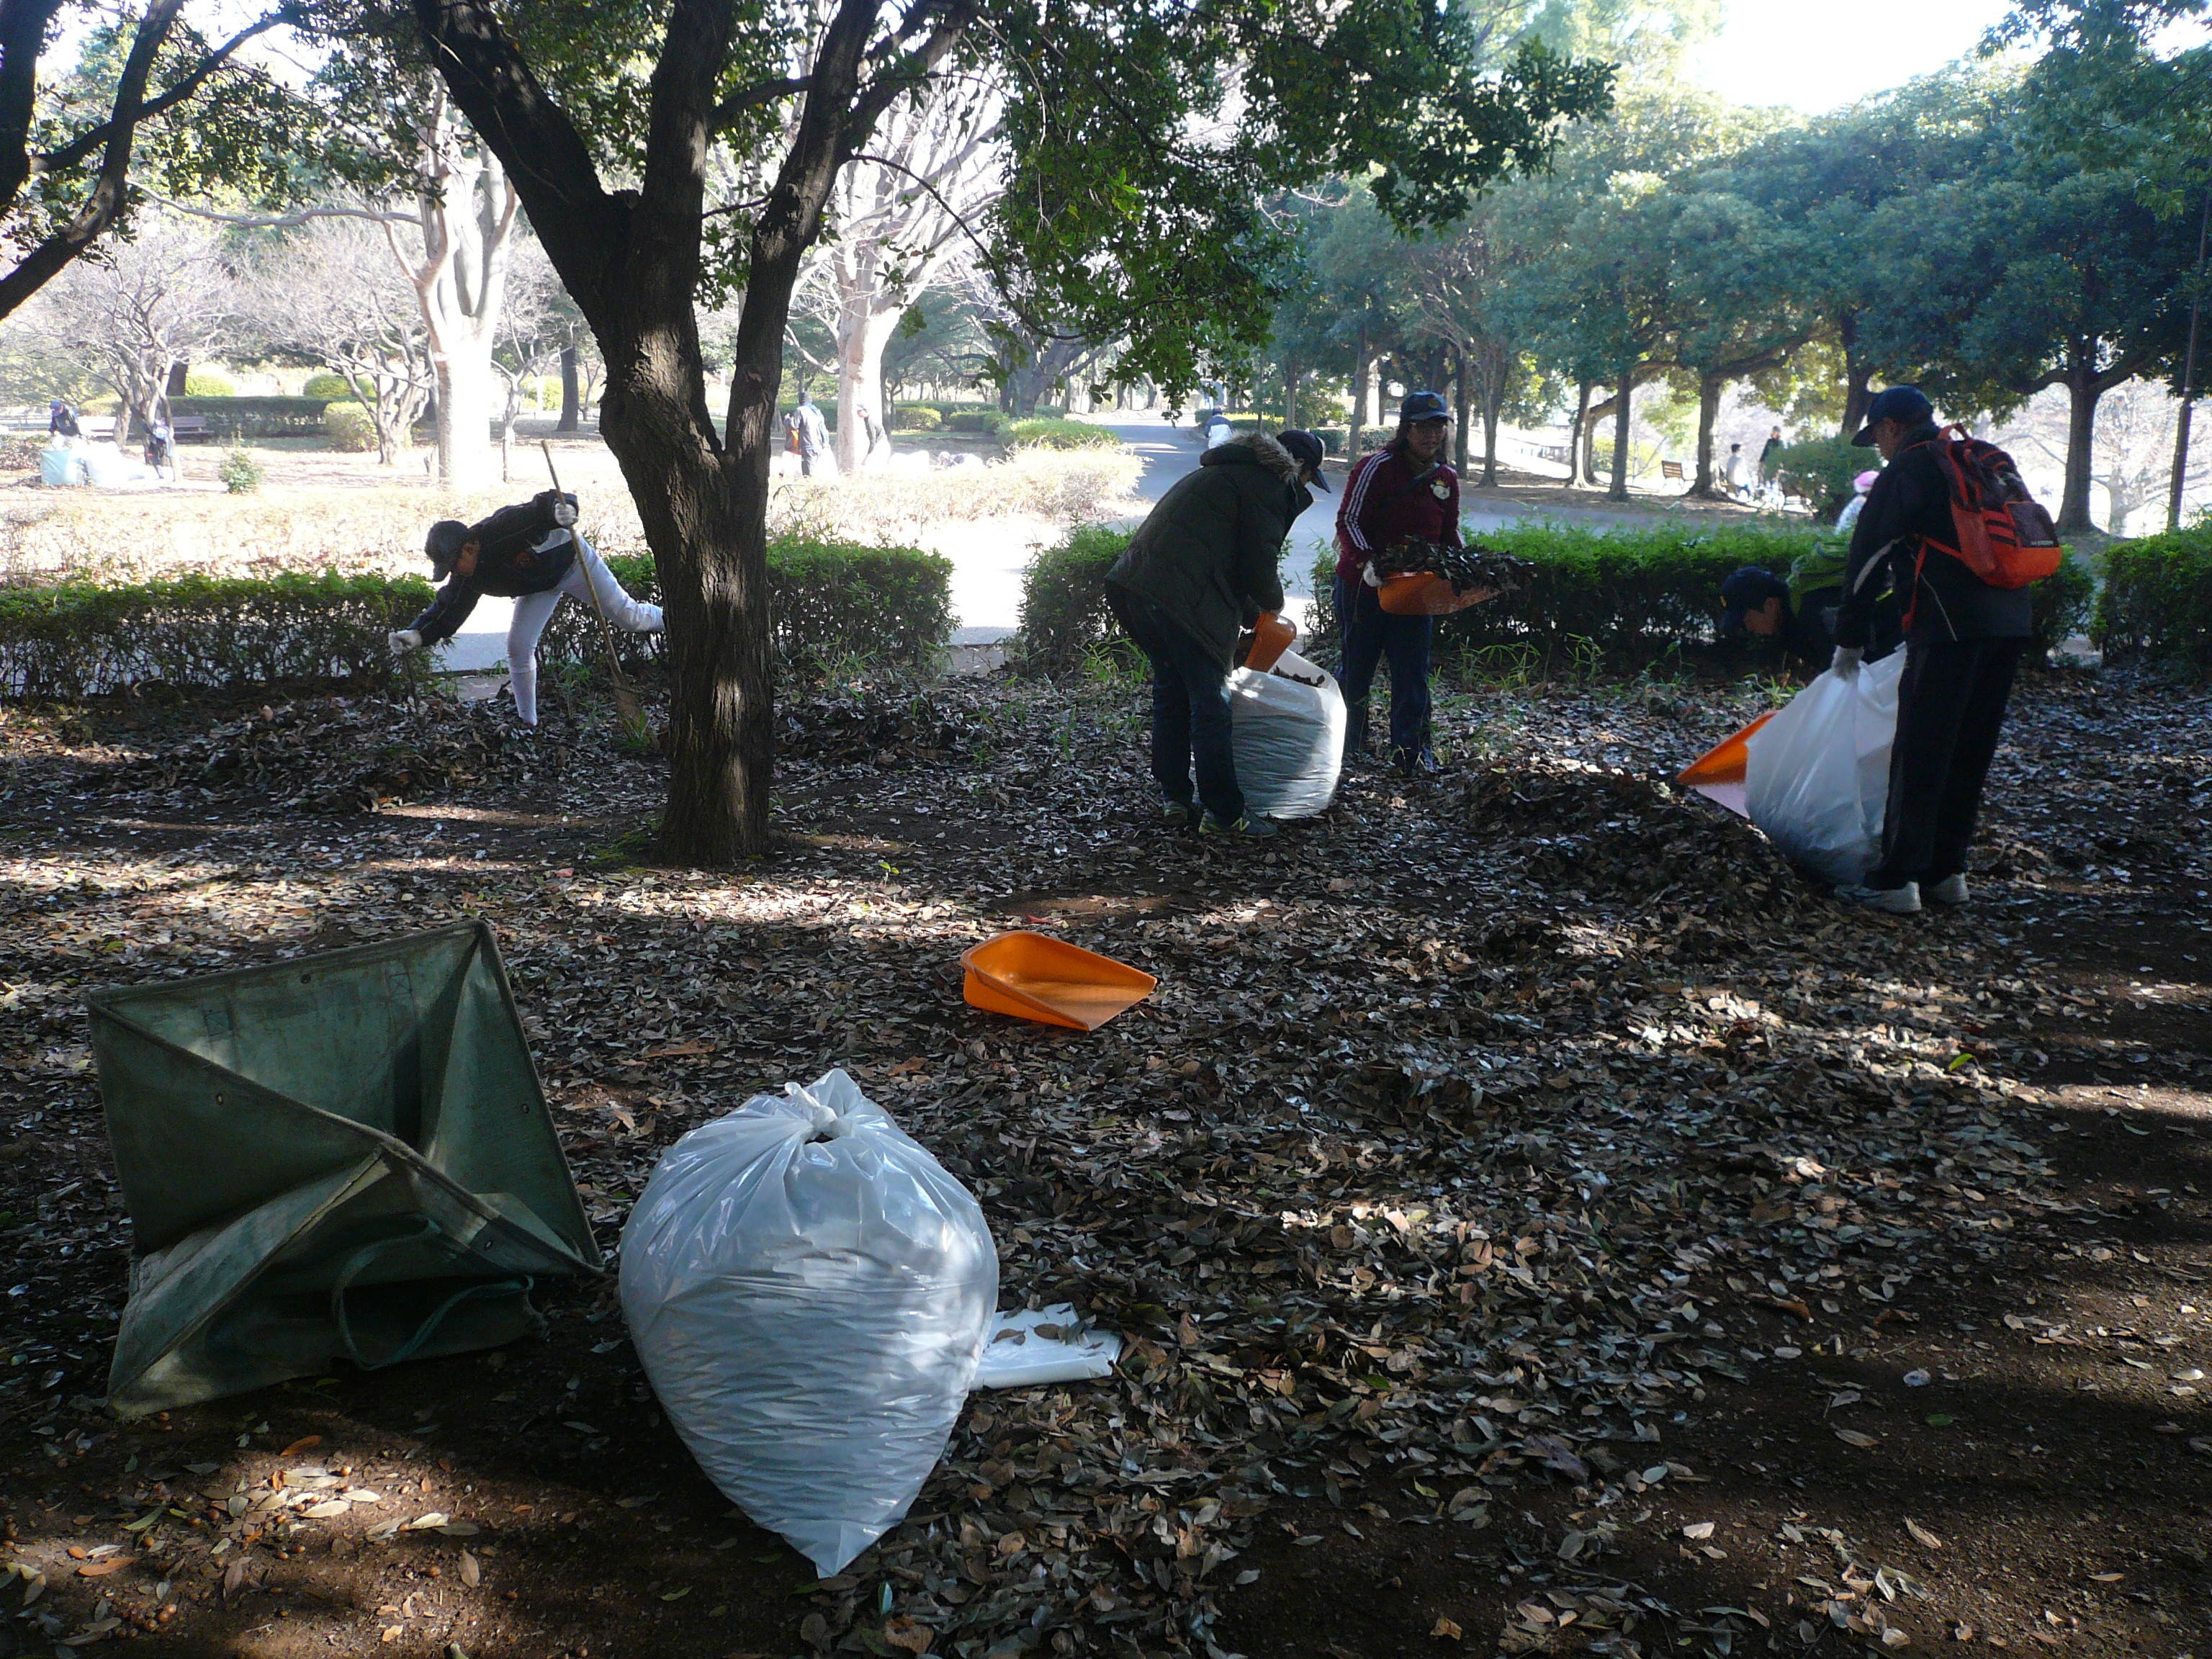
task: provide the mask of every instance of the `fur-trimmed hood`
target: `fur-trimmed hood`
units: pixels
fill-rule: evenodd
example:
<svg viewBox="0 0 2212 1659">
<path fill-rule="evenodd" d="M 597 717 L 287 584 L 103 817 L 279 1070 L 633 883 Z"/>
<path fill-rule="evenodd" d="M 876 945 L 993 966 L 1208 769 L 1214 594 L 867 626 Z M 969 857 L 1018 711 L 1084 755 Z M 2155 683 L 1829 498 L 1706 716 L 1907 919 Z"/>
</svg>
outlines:
<svg viewBox="0 0 2212 1659">
<path fill-rule="evenodd" d="M 1256 463 L 1286 485 L 1296 487 L 1300 482 L 1301 465 L 1277 439 L 1261 431 L 1242 434 L 1206 452 L 1201 458 L 1201 465 L 1242 465 Z"/>
</svg>

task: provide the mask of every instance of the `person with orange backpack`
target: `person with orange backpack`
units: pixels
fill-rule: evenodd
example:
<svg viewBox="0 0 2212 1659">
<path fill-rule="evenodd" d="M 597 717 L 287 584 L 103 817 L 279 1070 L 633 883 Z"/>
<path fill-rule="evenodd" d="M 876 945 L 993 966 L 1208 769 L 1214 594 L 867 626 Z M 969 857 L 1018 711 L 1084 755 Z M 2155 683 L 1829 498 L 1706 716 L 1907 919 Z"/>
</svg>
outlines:
<svg viewBox="0 0 2212 1659">
<path fill-rule="evenodd" d="M 1871 486 L 1853 532 L 1842 595 L 1836 611 L 1833 671 L 1845 678 L 1858 672 L 1880 595 L 1889 588 L 1902 608 L 1906 646 L 1879 859 L 1859 884 L 1838 890 L 1844 896 L 1890 914 L 1917 913 L 1923 899 L 1951 907 L 1967 902 L 1966 855 L 2017 667 L 2034 632 L 2029 584 L 2056 571 L 2062 551 L 2049 517 L 2028 494 L 2009 455 L 1956 428 L 1938 428 L 1930 402 L 1917 387 L 1898 385 L 1876 394 L 1854 444 L 1878 448 L 1887 465 Z"/>
</svg>

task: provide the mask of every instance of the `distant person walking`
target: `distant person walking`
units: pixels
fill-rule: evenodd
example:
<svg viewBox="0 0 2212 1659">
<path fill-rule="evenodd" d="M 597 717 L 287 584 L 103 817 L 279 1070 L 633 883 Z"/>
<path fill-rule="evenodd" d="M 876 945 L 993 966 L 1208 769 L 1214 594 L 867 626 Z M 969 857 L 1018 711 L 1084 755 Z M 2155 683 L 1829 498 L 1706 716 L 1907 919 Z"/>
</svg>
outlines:
<svg viewBox="0 0 2212 1659">
<path fill-rule="evenodd" d="M 816 462 L 827 447 L 828 432 L 825 420 L 811 398 L 811 392 L 802 389 L 797 407 L 786 416 L 786 428 L 794 440 L 803 476 L 812 476 Z"/>
<path fill-rule="evenodd" d="M 1924 899 L 1953 907 L 1967 902 L 1966 860 L 1988 770 L 1995 754 L 2015 672 L 2033 631 L 2031 589 L 1991 586 L 1947 548 L 1956 537 L 1949 485 L 1938 455 L 1942 440 L 1929 401 L 1918 388 L 1899 385 L 1875 397 L 1854 444 L 1877 447 L 1887 465 L 1873 482 L 1854 528 L 1835 627 L 1834 672 L 1856 675 L 1875 617 L 1875 599 L 1888 586 L 1903 604 L 1905 651 L 1879 860 L 1860 885 L 1840 890 L 1844 896 L 1887 913 L 1916 914 Z"/>
<path fill-rule="evenodd" d="M 1780 425 L 1775 425 L 1763 446 L 1759 459 L 1759 477 L 1762 489 L 1771 495 L 1778 490 L 1780 457 L 1786 447 Z"/>
<path fill-rule="evenodd" d="M 864 468 L 869 464 L 878 449 L 886 442 L 885 431 L 867 404 L 859 404 L 855 410 L 861 445 L 860 464 Z"/>
</svg>

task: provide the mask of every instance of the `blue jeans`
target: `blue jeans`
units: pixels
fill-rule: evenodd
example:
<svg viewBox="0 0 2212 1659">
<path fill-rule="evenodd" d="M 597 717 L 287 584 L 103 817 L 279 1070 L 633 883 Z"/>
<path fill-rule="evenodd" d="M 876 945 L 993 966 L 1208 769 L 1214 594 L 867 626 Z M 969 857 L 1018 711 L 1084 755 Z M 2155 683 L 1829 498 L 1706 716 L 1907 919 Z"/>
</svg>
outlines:
<svg viewBox="0 0 2212 1659">
<path fill-rule="evenodd" d="M 1152 768 L 1164 800 L 1188 806 L 1192 803 L 1194 763 L 1196 775 L 1196 798 L 1211 814 L 1231 823 L 1244 815 L 1244 802 L 1236 775 L 1225 671 L 1192 635 L 1174 623 L 1158 605 L 1121 589 L 1109 587 L 1109 604 L 1122 627 L 1146 656 L 1152 672 Z"/>
<path fill-rule="evenodd" d="M 1364 739 L 1369 695 L 1377 667 L 1387 659 L 1391 685 L 1390 744 L 1394 756 L 1402 760 L 1423 755 L 1429 750 L 1431 707 L 1429 678 L 1433 618 L 1426 616 L 1395 616 L 1381 610 L 1377 589 L 1339 575 L 1334 593 L 1341 641 L 1340 684 L 1348 710 L 1348 734 L 1354 741 Z"/>
</svg>

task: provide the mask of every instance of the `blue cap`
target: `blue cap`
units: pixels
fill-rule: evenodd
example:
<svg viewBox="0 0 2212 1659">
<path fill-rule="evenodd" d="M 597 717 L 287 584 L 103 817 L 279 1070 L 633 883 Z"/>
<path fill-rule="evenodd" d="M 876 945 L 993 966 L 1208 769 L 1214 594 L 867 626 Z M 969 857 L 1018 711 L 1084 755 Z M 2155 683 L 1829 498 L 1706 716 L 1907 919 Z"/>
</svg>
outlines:
<svg viewBox="0 0 2212 1659">
<path fill-rule="evenodd" d="M 1867 447 L 1874 446 L 1873 428 L 1885 418 L 1896 420 L 1911 428 L 1933 420 L 1933 405 L 1918 387 L 1907 385 L 1889 387 L 1876 394 L 1866 410 L 1863 426 L 1852 441 L 1854 447 Z"/>
<path fill-rule="evenodd" d="M 1771 598 L 1782 598 L 1786 612 L 1789 606 L 1789 587 L 1785 580 L 1759 567 L 1742 567 L 1733 573 L 1723 581 L 1720 591 L 1724 607 L 1717 629 L 1723 636 L 1742 630 L 1747 611 L 1761 607 Z"/>
<path fill-rule="evenodd" d="M 1430 391 L 1414 391 L 1407 393 L 1402 400 L 1398 412 L 1401 424 L 1416 424 L 1432 420 L 1448 420 L 1451 417 L 1449 407 L 1439 394 Z"/>
</svg>

